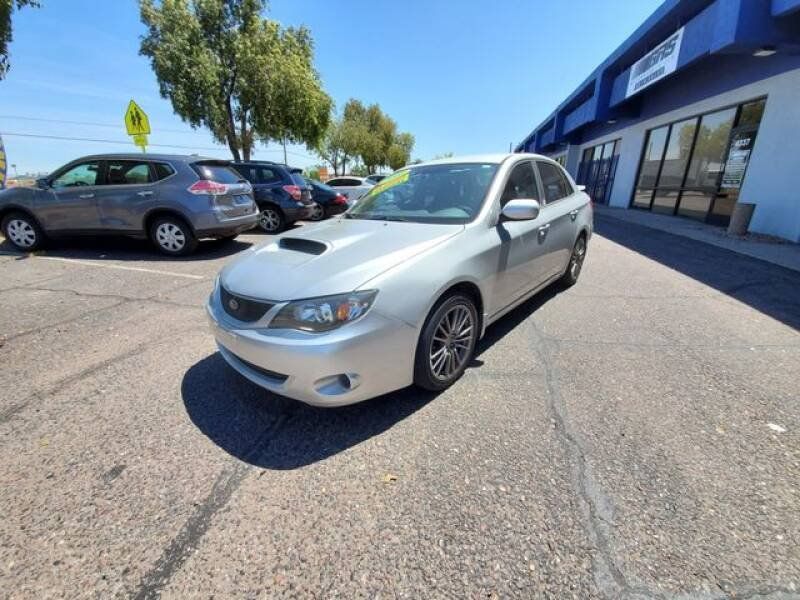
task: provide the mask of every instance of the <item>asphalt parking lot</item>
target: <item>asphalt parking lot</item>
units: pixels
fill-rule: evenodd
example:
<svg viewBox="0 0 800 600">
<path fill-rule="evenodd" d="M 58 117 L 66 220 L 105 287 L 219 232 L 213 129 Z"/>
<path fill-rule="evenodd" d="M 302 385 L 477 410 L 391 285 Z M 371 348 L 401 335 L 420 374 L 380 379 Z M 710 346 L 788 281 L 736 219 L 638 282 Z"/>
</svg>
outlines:
<svg viewBox="0 0 800 600">
<path fill-rule="evenodd" d="M 232 255 L 265 237 L 247 234 L 230 244 L 206 243 L 188 260 L 161 259 L 140 242 L 65 243 L 28 258 L 2 245 L 0 259 L 0 595 L 15 598 L 96 597 L 317 597 L 502 598 L 506 597 L 777 598 L 800 596 L 800 274 L 711 246 L 600 216 L 580 282 L 568 291 L 547 290 L 490 329 L 464 379 L 438 397 L 410 389 L 344 409 L 317 409 L 269 395 L 231 371 L 216 352 L 202 309 L 216 272 Z"/>
</svg>

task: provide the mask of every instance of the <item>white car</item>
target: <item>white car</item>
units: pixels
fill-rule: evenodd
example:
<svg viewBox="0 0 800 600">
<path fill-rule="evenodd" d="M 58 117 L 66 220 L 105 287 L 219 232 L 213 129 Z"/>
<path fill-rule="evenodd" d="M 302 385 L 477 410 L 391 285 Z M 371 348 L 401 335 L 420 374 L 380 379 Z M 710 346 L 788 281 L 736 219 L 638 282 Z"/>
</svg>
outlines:
<svg viewBox="0 0 800 600">
<path fill-rule="evenodd" d="M 348 204 L 352 206 L 356 202 L 370 190 L 375 185 L 365 178 L 353 176 L 343 176 L 330 179 L 324 183 L 333 188 L 339 193 L 346 195 L 348 199 Z"/>
</svg>

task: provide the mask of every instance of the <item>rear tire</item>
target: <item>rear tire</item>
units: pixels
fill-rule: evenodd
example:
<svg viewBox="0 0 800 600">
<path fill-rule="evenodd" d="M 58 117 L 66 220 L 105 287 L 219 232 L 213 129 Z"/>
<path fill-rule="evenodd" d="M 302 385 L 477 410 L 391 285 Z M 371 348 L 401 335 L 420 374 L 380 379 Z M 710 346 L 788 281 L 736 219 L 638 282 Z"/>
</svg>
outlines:
<svg viewBox="0 0 800 600">
<path fill-rule="evenodd" d="M 326 213 L 325 209 L 321 204 L 315 203 L 312 208 L 309 218 L 312 221 L 320 221 L 326 218 Z"/>
<path fill-rule="evenodd" d="M 286 226 L 286 220 L 281 209 L 276 206 L 270 205 L 266 205 L 261 208 L 258 223 L 259 228 L 263 231 L 270 234 L 277 234 L 284 230 Z"/>
<path fill-rule="evenodd" d="M 560 281 L 563 287 L 571 287 L 576 283 L 579 277 L 586 254 L 587 250 L 586 236 L 582 234 L 578 238 L 575 243 L 571 257 L 566 270 Z"/>
<path fill-rule="evenodd" d="M 473 358 L 478 335 L 478 314 L 473 300 L 464 294 L 456 293 L 439 301 L 431 311 L 422 330 L 415 355 L 414 376 L 414 383 L 421 388 L 432 391 L 442 391 L 459 379 Z"/>
<path fill-rule="evenodd" d="M 177 217 L 165 216 L 154 220 L 150 228 L 150 238 L 154 245 L 164 254 L 174 256 L 184 256 L 190 254 L 196 249 L 198 241 L 192 230 L 185 221 Z"/>
<path fill-rule="evenodd" d="M 5 217 L 2 221 L 2 231 L 7 240 L 16 248 L 24 252 L 32 252 L 41 248 L 45 241 L 45 237 L 44 233 L 34 218 L 27 214 L 22 212 L 12 212 Z"/>
</svg>

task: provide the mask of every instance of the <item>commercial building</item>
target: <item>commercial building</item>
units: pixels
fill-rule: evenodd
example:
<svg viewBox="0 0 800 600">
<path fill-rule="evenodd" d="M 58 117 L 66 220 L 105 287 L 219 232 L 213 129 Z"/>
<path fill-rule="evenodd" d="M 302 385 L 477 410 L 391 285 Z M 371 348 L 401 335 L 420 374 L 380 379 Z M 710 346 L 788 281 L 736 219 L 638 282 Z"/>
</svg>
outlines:
<svg viewBox="0 0 800 600">
<path fill-rule="evenodd" d="M 751 213 L 748 230 L 800 242 L 800 0 L 667 0 L 517 147 L 517 151 L 545 153 L 562 163 L 579 183 L 584 184 L 596 203 L 682 216 L 726 226 L 735 212 L 737 222 Z"/>
</svg>

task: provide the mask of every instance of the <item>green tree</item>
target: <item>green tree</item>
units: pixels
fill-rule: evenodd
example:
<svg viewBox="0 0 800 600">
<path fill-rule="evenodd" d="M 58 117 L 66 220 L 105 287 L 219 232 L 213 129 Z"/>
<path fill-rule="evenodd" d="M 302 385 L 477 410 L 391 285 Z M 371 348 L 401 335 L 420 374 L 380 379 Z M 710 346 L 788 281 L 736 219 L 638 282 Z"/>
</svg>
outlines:
<svg viewBox="0 0 800 600">
<path fill-rule="evenodd" d="M 387 157 L 387 163 L 392 170 L 396 170 L 404 166 L 410 162 L 411 152 L 414 146 L 415 141 L 413 136 L 408 133 L 400 133 L 395 138 L 388 150 Z"/>
<path fill-rule="evenodd" d="M 0 0 L 0 81 L 4 78 L 10 68 L 8 47 L 12 40 L 12 24 L 11 19 L 14 9 L 18 10 L 26 6 L 39 7 L 39 0 Z"/>
<path fill-rule="evenodd" d="M 194 127 L 206 126 L 218 142 L 227 144 L 234 159 L 249 159 L 256 141 L 284 140 L 316 146 L 329 124 L 331 103 L 313 66 L 313 42 L 307 28 L 282 28 L 277 22 L 262 18 L 265 0 L 163 0 L 157 5 L 151 0 L 140 0 L 141 17 L 148 30 L 141 43 L 140 53 L 149 58 L 159 83 L 161 96 L 170 100 L 176 113 Z"/>
</svg>

